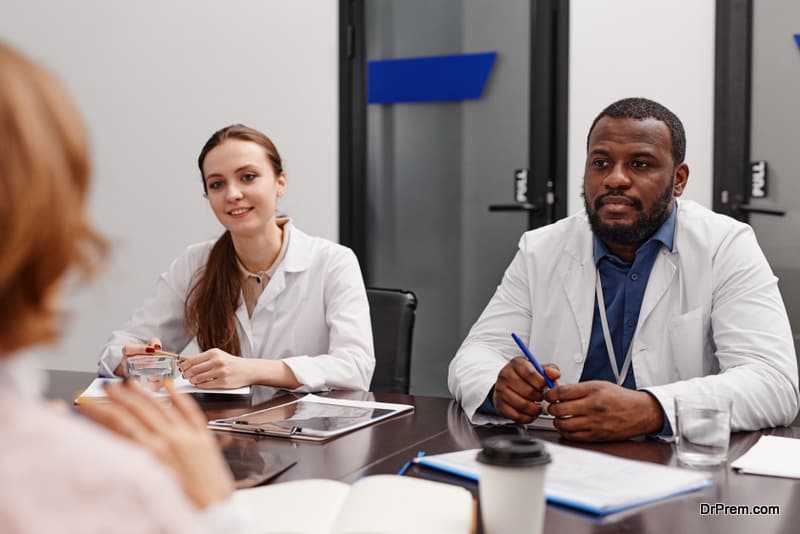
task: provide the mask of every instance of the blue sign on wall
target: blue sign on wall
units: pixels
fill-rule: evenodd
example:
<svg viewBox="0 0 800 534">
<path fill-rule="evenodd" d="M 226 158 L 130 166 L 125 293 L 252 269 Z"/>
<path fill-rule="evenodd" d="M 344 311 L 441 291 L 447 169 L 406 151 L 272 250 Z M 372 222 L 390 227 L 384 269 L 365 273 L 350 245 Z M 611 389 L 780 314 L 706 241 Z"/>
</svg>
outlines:
<svg viewBox="0 0 800 534">
<path fill-rule="evenodd" d="M 798 46 L 799 49 L 800 47 L 800 34 L 794 34 L 794 38 Z"/>
<path fill-rule="evenodd" d="M 369 61 L 367 68 L 367 98 L 369 103 L 385 104 L 403 102 L 448 101 L 480 98 L 492 66 L 497 56 L 496 52 L 478 53 Z"/>
</svg>

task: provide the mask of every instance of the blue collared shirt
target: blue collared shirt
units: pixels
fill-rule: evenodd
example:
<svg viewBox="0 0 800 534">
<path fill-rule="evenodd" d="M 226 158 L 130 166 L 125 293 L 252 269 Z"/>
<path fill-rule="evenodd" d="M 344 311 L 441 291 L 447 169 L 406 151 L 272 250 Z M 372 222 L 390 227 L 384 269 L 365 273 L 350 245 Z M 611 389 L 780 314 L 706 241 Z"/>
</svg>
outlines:
<svg viewBox="0 0 800 534">
<path fill-rule="evenodd" d="M 593 237 L 595 263 L 600 275 L 607 318 L 618 369 L 620 373 L 635 332 L 644 295 L 652 268 L 662 245 L 672 252 L 677 212 L 677 203 L 668 218 L 656 232 L 636 250 L 633 263 L 625 262 L 610 252 L 602 241 L 595 236 Z M 595 298 L 593 321 L 587 356 L 580 381 L 595 380 L 605 380 L 617 383 L 610 364 L 602 328 L 597 299 Z M 622 386 L 631 389 L 637 389 L 632 366 L 630 366 Z"/>
<path fill-rule="evenodd" d="M 676 201 L 671 214 L 658 230 L 643 244 L 637 250 L 632 264 L 625 262 L 608 251 L 607 247 L 595 235 L 593 239 L 595 264 L 599 271 L 609 329 L 619 371 L 622 372 L 623 364 L 637 327 L 641 306 L 651 271 L 661 247 L 666 247 L 672 253 L 678 206 Z M 588 352 L 580 381 L 597 380 L 605 380 L 616 383 L 609 359 L 602 328 L 597 299 L 595 297 L 594 314 Z M 631 364 L 622 385 L 627 389 L 637 389 L 632 365 Z M 672 435 L 672 429 L 665 414 L 664 423 L 659 435 Z"/>
</svg>

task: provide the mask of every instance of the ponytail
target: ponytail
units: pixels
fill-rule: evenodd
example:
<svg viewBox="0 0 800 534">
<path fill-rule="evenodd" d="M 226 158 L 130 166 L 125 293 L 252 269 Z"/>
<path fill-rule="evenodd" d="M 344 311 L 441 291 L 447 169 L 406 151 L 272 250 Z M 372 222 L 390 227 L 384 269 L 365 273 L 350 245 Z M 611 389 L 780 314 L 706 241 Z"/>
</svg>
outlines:
<svg viewBox="0 0 800 534">
<path fill-rule="evenodd" d="M 216 242 L 211 250 L 205 267 L 198 275 L 188 294 L 185 306 L 185 319 L 190 331 L 196 335 L 198 344 L 201 351 L 217 348 L 234 355 L 241 355 L 240 341 L 237 333 L 235 316 L 239 303 L 241 288 L 241 280 L 231 233 L 227 230 Z"/>
</svg>

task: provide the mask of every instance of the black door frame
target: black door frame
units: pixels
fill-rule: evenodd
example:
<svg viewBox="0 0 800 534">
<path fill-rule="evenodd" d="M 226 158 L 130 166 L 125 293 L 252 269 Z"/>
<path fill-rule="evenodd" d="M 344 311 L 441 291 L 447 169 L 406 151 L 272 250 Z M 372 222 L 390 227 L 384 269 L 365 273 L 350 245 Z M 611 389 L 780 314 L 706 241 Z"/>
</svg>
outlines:
<svg viewBox="0 0 800 534">
<path fill-rule="evenodd" d="M 752 45 L 752 29 L 753 7 L 752 0 L 716 0 L 715 61 L 713 191 L 713 210 L 733 217 L 745 222 L 749 221 L 748 212 L 742 207 L 749 202 L 751 114 Z"/>
<path fill-rule="evenodd" d="M 531 0 L 531 26 L 534 30 L 531 42 L 531 82 L 529 166 L 534 179 L 529 182 L 529 201 L 537 208 L 529 213 L 530 229 L 566 216 L 567 119 L 569 16 L 569 2 L 557 0 Z M 753 0 L 716 0 L 713 177 L 713 210 L 747 222 L 749 218 L 744 206 L 749 202 L 751 110 L 752 28 Z M 339 241 L 355 251 L 365 275 L 370 272 L 366 252 L 366 62 L 364 32 L 365 24 L 365 0 L 339 0 L 340 119 L 339 206 Z"/>
<path fill-rule="evenodd" d="M 531 5 L 530 82 L 529 121 L 529 172 L 528 195 L 529 203 L 542 209 L 529 212 L 528 230 L 548 224 L 567 216 L 568 91 L 569 51 L 569 0 L 532 0 Z"/>
<path fill-rule="evenodd" d="M 370 271 L 367 263 L 366 242 L 366 63 L 364 31 L 365 25 L 365 11 L 364 0 L 339 0 L 339 66 L 340 72 L 339 95 L 340 106 L 339 117 L 339 241 L 353 250 L 357 256 L 365 279 Z"/>
<path fill-rule="evenodd" d="M 530 0 L 532 37 L 530 45 L 530 111 L 528 204 L 534 207 L 528 210 L 528 229 L 544 225 L 567 215 L 567 141 L 569 0 Z M 366 224 L 366 135 L 366 91 L 365 0 L 339 0 L 340 124 L 339 201 L 339 241 L 356 252 L 365 278 L 369 280 L 370 267 L 367 261 Z M 522 205 L 514 209 L 527 210 Z"/>
</svg>

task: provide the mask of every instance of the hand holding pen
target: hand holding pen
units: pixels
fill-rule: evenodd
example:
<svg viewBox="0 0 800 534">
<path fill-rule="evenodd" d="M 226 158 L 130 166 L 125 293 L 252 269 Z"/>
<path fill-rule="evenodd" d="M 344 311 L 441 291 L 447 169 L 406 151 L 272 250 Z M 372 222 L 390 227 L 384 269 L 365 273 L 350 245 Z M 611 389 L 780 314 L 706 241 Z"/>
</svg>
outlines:
<svg viewBox="0 0 800 534">
<path fill-rule="evenodd" d="M 522 352 L 531 363 L 539 374 L 543 377 L 546 384 L 549 389 L 553 389 L 556 385 L 554 383 L 546 373 L 539 362 L 534 357 L 523 341 L 513 332 L 511 336 Z"/>
<path fill-rule="evenodd" d="M 542 403 L 544 392 L 547 388 L 556 387 L 560 372 L 558 368 L 552 364 L 541 366 L 518 336 L 513 335 L 515 341 L 524 355 L 514 358 L 505 365 L 498 375 L 494 388 L 492 399 L 495 410 L 499 416 L 510 419 L 516 422 L 526 424 L 531 422 L 542 414 Z"/>
</svg>

